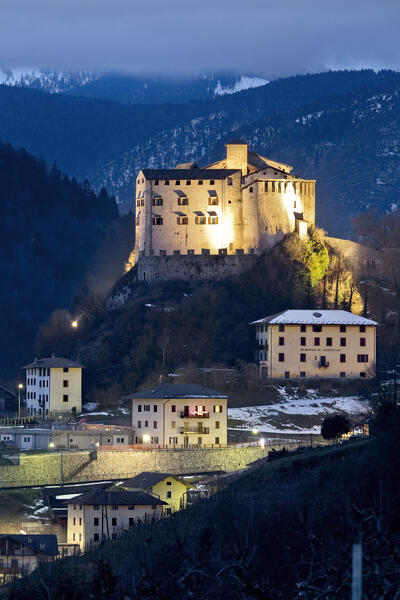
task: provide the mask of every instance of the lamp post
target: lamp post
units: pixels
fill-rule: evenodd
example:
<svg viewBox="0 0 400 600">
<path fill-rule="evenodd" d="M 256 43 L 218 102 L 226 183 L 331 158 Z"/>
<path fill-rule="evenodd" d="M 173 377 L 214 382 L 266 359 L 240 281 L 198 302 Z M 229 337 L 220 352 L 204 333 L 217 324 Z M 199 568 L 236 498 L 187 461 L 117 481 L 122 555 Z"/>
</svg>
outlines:
<svg viewBox="0 0 400 600">
<path fill-rule="evenodd" d="M 21 391 L 23 388 L 24 387 L 22 383 L 19 383 L 18 386 L 18 418 L 20 418 L 21 414 Z"/>
</svg>

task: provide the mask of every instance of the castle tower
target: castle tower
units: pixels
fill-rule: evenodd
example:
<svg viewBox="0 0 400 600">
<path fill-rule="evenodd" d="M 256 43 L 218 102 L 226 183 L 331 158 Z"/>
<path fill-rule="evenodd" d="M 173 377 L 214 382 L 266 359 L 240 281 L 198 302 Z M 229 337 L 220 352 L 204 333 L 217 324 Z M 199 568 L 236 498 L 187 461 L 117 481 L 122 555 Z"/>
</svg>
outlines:
<svg viewBox="0 0 400 600">
<path fill-rule="evenodd" d="M 232 140 L 226 144 L 227 153 L 226 168 L 229 169 L 240 169 L 243 176 L 247 175 L 248 171 L 248 143 L 238 140 Z"/>
</svg>

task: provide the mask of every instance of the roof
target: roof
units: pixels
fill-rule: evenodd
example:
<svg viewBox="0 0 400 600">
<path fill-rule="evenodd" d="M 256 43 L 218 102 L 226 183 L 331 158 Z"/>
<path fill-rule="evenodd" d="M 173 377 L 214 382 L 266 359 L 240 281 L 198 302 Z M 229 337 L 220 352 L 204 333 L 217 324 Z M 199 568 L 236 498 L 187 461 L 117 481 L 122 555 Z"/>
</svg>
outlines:
<svg viewBox="0 0 400 600">
<path fill-rule="evenodd" d="M 180 481 L 177 477 L 168 473 L 152 472 L 144 472 L 134 477 L 124 481 L 122 485 L 125 487 L 136 488 L 140 488 L 145 490 L 150 488 L 168 477 L 172 477 L 177 480 Z M 181 482 L 185 485 L 189 485 L 183 482 Z"/>
<path fill-rule="evenodd" d="M 43 367 L 54 368 L 62 368 L 66 367 L 71 368 L 84 368 L 84 365 L 65 358 L 53 356 L 52 357 L 40 359 L 35 359 L 35 361 L 24 366 L 20 369 L 26 369 Z"/>
<path fill-rule="evenodd" d="M 239 169 L 201 169 L 198 168 L 194 169 L 143 169 L 142 172 L 146 179 L 153 180 L 188 180 L 192 179 L 199 180 L 222 180 L 241 170 Z"/>
<path fill-rule="evenodd" d="M 329 310 L 309 309 L 307 310 L 287 310 L 264 318 L 253 322 L 250 324 L 301 324 L 352 325 L 368 325 L 376 326 L 378 323 L 372 320 L 359 316 L 347 311 L 341 310 Z"/>
<path fill-rule="evenodd" d="M 94 489 L 65 501 L 68 504 L 93 505 L 100 505 L 104 506 L 109 505 L 165 505 L 166 503 L 158 498 L 141 491 L 110 491 Z"/>
<path fill-rule="evenodd" d="M 18 543 L 22 544 L 38 553 L 49 555 L 58 555 L 58 547 L 57 536 L 52 534 L 31 534 L 27 535 L 23 534 L 0 534 L 0 541 L 7 538 L 13 540 Z"/>
<path fill-rule="evenodd" d="M 248 146 L 248 143 L 245 141 L 238 139 L 232 139 L 234 140 L 229 140 L 229 141 L 224 144 L 226 145 L 244 145 Z"/>
<path fill-rule="evenodd" d="M 161 384 L 151 389 L 148 389 L 125 396 L 124 399 L 155 399 L 188 398 L 227 398 L 228 396 L 206 387 L 195 384 Z"/>
</svg>

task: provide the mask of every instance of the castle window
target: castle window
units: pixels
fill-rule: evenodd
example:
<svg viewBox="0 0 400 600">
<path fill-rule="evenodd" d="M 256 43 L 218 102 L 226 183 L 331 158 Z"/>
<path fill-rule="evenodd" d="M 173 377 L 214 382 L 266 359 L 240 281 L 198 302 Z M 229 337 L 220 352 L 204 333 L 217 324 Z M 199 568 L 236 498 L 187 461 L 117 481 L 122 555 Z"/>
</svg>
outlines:
<svg viewBox="0 0 400 600">
<path fill-rule="evenodd" d="M 306 332 L 306 325 L 301 325 L 300 327 L 300 331 L 302 332 Z"/>
<path fill-rule="evenodd" d="M 198 185 L 203 185 L 203 181 L 202 180 L 198 180 Z"/>
<path fill-rule="evenodd" d="M 153 217 L 153 225 L 163 225 L 163 218 L 160 216 L 157 216 Z"/>
<path fill-rule="evenodd" d="M 178 216 L 177 219 L 177 224 L 180 225 L 187 225 L 188 223 L 188 217 L 186 216 Z"/>
<path fill-rule="evenodd" d="M 341 363 L 345 363 L 346 361 L 346 354 L 340 354 L 340 361 Z"/>
<path fill-rule="evenodd" d="M 301 353 L 300 356 L 300 362 L 306 362 L 306 355 L 305 353 Z"/>
<path fill-rule="evenodd" d="M 279 362 L 284 362 L 284 353 L 279 353 L 278 358 Z"/>
<path fill-rule="evenodd" d="M 329 346 L 327 347 L 332 346 L 332 339 L 331 337 L 327 337 L 326 340 L 326 345 Z"/>
<path fill-rule="evenodd" d="M 159 180 L 155 180 L 154 183 L 155 186 L 158 186 L 159 184 Z"/>
<path fill-rule="evenodd" d="M 253 187 L 250 187 L 249 190 L 250 193 L 253 193 Z"/>
<path fill-rule="evenodd" d="M 345 345 L 346 347 L 346 338 L 340 338 L 340 346 L 344 347 Z"/>
<path fill-rule="evenodd" d="M 171 184 L 170 183 L 169 180 L 165 180 L 164 184 L 167 185 Z"/>
<path fill-rule="evenodd" d="M 209 196 L 208 201 L 208 205 L 211 206 L 215 206 L 219 204 L 219 201 L 217 196 Z"/>
<path fill-rule="evenodd" d="M 284 332 L 285 330 L 285 325 L 283 324 L 279 324 L 279 332 Z"/>
<path fill-rule="evenodd" d="M 300 373 L 300 377 L 303 378 L 307 377 L 306 376 L 306 372 L 302 371 Z"/>
<path fill-rule="evenodd" d="M 136 206 L 139 207 L 140 205 L 140 201 L 138 198 Z"/>
<path fill-rule="evenodd" d="M 209 216 L 208 219 L 208 224 L 218 224 L 218 216 Z"/>
<path fill-rule="evenodd" d="M 160 197 L 156 197 L 152 199 L 152 205 L 155 206 L 162 206 L 163 204 L 163 199 Z"/>
<path fill-rule="evenodd" d="M 302 346 L 306 346 L 306 337 L 301 337 L 300 340 L 300 345 Z"/>
<path fill-rule="evenodd" d="M 228 186 L 232 186 L 233 184 L 233 179 L 230 177 L 228 177 L 227 180 L 227 184 Z"/>
<path fill-rule="evenodd" d="M 175 185 L 180 185 L 180 180 L 176 180 Z"/>
<path fill-rule="evenodd" d="M 186 185 L 191 185 L 191 180 L 187 180 L 186 183 Z"/>
<path fill-rule="evenodd" d="M 195 219 L 195 224 L 203 225 L 206 224 L 206 217 L 204 216 L 196 216 Z"/>
<path fill-rule="evenodd" d="M 215 185 L 215 180 L 210 180 L 210 185 Z"/>
<path fill-rule="evenodd" d="M 362 337 L 364 338 L 360 338 L 360 346 L 366 346 L 366 338 Z"/>
<path fill-rule="evenodd" d="M 359 354 L 357 357 L 357 362 L 362 363 L 367 363 L 368 361 L 368 355 L 366 354 Z"/>
<path fill-rule="evenodd" d="M 346 325 L 340 325 L 340 332 L 346 332 Z"/>
<path fill-rule="evenodd" d="M 279 337 L 279 345 L 282 346 L 284 345 L 284 337 Z"/>
<path fill-rule="evenodd" d="M 178 205 L 180 206 L 184 205 L 188 205 L 188 198 L 186 197 L 178 197 Z"/>
<path fill-rule="evenodd" d="M 312 329 L 314 333 L 315 332 L 321 332 L 322 330 L 322 326 L 320 325 L 313 325 Z"/>
<path fill-rule="evenodd" d="M 144 198 L 142 198 L 140 202 L 140 206 L 142 206 L 143 208 L 144 204 Z"/>
</svg>

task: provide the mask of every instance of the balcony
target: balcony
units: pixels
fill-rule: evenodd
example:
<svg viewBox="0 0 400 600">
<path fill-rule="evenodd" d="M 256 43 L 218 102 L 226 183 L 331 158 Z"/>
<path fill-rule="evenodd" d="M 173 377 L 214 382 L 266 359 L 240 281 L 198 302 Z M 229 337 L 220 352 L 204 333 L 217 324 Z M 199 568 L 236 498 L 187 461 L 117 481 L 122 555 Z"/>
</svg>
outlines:
<svg viewBox="0 0 400 600">
<path fill-rule="evenodd" d="M 329 367 L 329 362 L 321 359 L 318 364 L 318 367 L 321 368 L 325 368 Z"/>
<path fill-rule="evenodd" d="M 180 427 L 179 429 L 179 433 L 182 434 L 209 434 L 209 428 L 207 427 L 200 427 L 202 428 L 194 427 Z"/>
<path fill-rule="evenodd" d="M 205 418 L 209 418 L 209 411 L 205 411 L 199 412 L 195 410 L 197 409 L 189 409 L 189 411 L 181 411 L 180 413 L 180 417 L 183 418 L 189 418 L 189 419 L 193 418 L 200 419 Z"/>
</svg>

